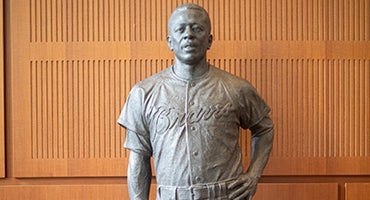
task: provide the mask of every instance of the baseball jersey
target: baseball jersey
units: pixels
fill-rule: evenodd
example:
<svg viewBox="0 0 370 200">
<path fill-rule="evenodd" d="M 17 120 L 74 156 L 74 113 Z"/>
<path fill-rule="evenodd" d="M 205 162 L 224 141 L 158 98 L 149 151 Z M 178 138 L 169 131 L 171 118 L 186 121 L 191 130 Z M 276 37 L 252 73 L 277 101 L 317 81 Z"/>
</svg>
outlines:
<svg viewBox="0 0 370 200">
<path fill-rule="evenodd" d="M 178 77 L 173 71 L 173 67 L 168 68 L 136 84 L 130 92 L 124 107 L 118 119 L 119 124 L 132 132 L 127 134 L 124 147 L 138 153 L 153 156 L 157 185 L 180 186 L 187 186 L 233 179 L 239 176 L 243 172 L 241 150 L 238 142 L 239 136 L 239 128 L 247 129 L 255 125 L 269 114 L 270 108 L 258 94 L 249 82 L 210 65 L 208 72 L 198 79 L 192 80 L 184 80 Z"/>
</svg>

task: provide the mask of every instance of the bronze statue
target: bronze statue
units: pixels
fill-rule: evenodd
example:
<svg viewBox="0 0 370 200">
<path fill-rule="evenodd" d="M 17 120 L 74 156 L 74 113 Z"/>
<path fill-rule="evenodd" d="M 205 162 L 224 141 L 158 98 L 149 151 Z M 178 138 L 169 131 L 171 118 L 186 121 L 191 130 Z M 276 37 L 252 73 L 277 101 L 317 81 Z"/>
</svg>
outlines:
<svg viewBox="0 0 370 200">
<path fill-rule="evenodd" d="M 157 190 L 157 199 L 165 200 L 170 199 L 251 199 L 255 193 L 258 181 L 268 160 L 272 146 L 274 133 L 273 124 L 269 116 L 270 108 L 258 94 L 249 82 L 219 69 L 209 64 L 206 60 L 206 54 L 212 43 L 213 39 L 210 33 L 211 25 L 208 13 L 200 6 L 193 4 L 184 4 L 173 11 L 168 23 L 168 47 L 174 52 L 175 58 L 174 64 L 168 68 L 136 84 L 132 89 L 118 120 L 119 124 L 126 128 L 126 135 L 125 148 L 130 149 L 128 172 L 128 179 L 129 193 L 131 199 L 148 199 L 152 173 L 150 163 L 150 157 L 154 157 L 154 166 L 156 174 Z M 238 143 L 240 127 L 244 129 L 250 129 L 252 133 L 252 153 L 250 165 L 246 173 L 243 172 L 241 149 Z"/>
</svg>

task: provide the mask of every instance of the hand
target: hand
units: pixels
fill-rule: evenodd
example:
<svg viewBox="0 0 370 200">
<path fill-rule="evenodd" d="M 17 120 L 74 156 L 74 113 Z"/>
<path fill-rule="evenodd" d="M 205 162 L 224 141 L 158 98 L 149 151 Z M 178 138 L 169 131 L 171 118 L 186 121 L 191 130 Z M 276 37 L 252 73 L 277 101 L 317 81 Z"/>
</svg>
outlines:
<svg viewBox="0 0 370 200">
<path fill-rule="evenodd" d="M 253 176 L 247 173 L 246 174 L 242 174 L 239 178 L 227 185 L 229 196 L 228 194 L 229 199 L 238 200 L 246 199 L 248 200 L 252 200 L 252 198 L 256 191 L 259 178 L 257 176 Z"/>
</svg>

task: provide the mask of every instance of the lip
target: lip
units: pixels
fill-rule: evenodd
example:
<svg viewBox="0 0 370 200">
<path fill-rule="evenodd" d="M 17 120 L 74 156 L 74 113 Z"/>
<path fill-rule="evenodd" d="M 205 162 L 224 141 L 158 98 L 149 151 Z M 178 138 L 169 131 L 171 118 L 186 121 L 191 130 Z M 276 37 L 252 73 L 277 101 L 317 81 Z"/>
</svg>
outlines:
<svg viewBox="0 0 370 200">
<path fill-rule="evenodd" d="M 183 45 L 182 49 L 186 51 L 191 51 L 196 50 L 197 46 L 196 48 L 196 45 L 192 44 L 187 44 Z"/>
</svg>

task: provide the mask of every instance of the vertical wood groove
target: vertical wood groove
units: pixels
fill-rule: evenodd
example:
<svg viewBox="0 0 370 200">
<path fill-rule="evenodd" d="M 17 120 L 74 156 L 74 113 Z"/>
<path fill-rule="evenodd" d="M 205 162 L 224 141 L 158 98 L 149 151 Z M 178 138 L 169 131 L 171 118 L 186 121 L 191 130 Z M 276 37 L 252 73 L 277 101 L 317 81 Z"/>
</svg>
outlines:
<svg viewBox="0 0 370 200">
<path fill-rule="evenodd" d="M 11 15 L 22 13 L 30 18 L 25 21 L 15 20 L 16 25 L 24 26 L 23 31 L 11 33 L 11 38 L 25 40 L 24 44 L 14 46 L 18 40 L 11 44 L 13 66 L 9 66 L 9 72 L 26 72 L 10 79 L 12 84 L 18 86 L 11 89 L 15 96 L 30 96 L 30 108 L 25 108 L 28 120 L 18 116 L 27 103 L 18 100 L 14 105 L 14 117 L 27 123 L 14 128 L 14 141 L 25 146 L 14 150 L 17 158 L 30 158 L 36 171 L 46 161 L 62 161 L 72 165 L 83 160 L 111 161 L 115 159 L 127 161 L 128 152 L 122 147 L 125 131 L 115 122 L 131 88 L 135 83 L 171 65 L 174 61 L 161 54 L 158 58 L 148 57 L 156 54 L 148 53 L 165 42 L 167 33 L 167 20 L 173 8 L 189 0 L 173 1 L 121 0 L 26 0 L 19 6 L 13 6 Z M 297 0 L 221 0 L 213 1 L 191 0 L 209 9 L 214 39 L 221 46 L 241 42 L 240 46 L 211 51 L 210 63 L 247 80 L 253 84 L 272 108 L 271 115 L 275 123 L 276 133 L 272 159 L 289 159 L 293 161 L 290 167 L 294 168 L 295 162 L 300 159 L 312 162 L 330 159 L 342 161 L 348 165 L 346 160 L 365 159 L 370 153 L 369 144 L 370 82 L 370 63 L 367 44 L 370 39 L 369 0 L 315 0 L 311 1 Z M 250 152 L 250 132 L 242 131 L 241 141 L 243 152 Z M 146 53 L 138 52 L 137 44 L 149 46 Z M 16 171 L 33 176 L 44 173 L 41 169 L 36 173 Z M 280 51 L 286 51 L 286 56 L 279 58 Z M 343 46 L 352 47 L 347 50 L 337 50 Z M 117 48 L 120 44 L 127 45 L 127 49 Z M 75 50 L 86 46 L 86 52 Z M 223 57 L 222 51 L 233 51 Z M 330 168 L 330 163 L 323 163 L 332 171 L 337 169 Z M 66 48 L 54 51 L 54 46 Z M 25 129 L 24 135 L 16 131 Z M 302 49 L 296 44 L 306 44 Z M 64 171 L 71 170 L 68 165 Z M 76 175 L 83 172 L 72 172 Z M 112 48 L 106 47 L 112 43 Z"/>
<path fill-rule="evenodd" d="M 370 27 L 369 18 L 369 4 L 367 0 L 359 0 L 348 3 L 344 0 L 307 1 L 299 0 L 265 0 L 261 1 L 251 0 L 244 1 L 240 0 L 219 0 L 207 2 L 213 25 L 213 32 L 216 40 L 268 40 L 336 40 L 362 41 L 370 39 L 369 32 Z M 44 0 L 40 1 L 30 0 L 30 42 L 79 42 L 100 41 L 104 42 L 113 41 L 149 41 L 164 40 L 167 32 L 167 21 L 170 11 L 180 3 L 172 4 L 171 1 L 161 4 L 157 1 L 150 1 L 142 0 L 136 1 L 130 0 L 126 1 L 112 0 L 107 1 L 99 0 L 90 0 L 64 1 L 56 0 L 50 1 Z M 161 10 L 165 5 L 165 13 Z"/>
</svg>

